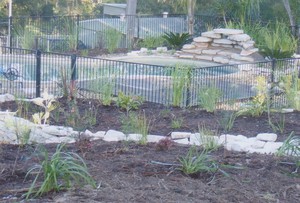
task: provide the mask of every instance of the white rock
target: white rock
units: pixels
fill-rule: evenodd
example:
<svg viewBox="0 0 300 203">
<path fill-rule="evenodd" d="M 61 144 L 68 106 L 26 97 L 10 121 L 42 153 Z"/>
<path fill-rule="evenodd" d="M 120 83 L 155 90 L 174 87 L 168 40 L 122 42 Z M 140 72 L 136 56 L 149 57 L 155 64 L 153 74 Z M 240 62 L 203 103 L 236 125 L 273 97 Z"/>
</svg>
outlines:
<svg viewBox="0 0 300 203">
<path fill-rule="evenodd" d="M 248 152 L 249 150 L 250 143 L 249 145 L 249 143 L 240 141 L 240 142 L 238 141 L 234 141 L 236 142 L 228 143 L 227 145 L 228 149 L 230 145 L 230 150 L 234 151 L 243 152 Z"/>
<path fill-rule="evenodd" d="M 105 141 L 119 141 L 126 140 L 126 137 L 124 133 L 119 131 L 114 130 L 111 130 L 107 131 L 103 139 Z"/>
<path fill-rule="evenodd" d="M 196 48 L 196 46 L 192 44 L 185 44 L 182 48 L 183 50 L 188 49 L 192 49 Z"/>
<path fill-rule="evenodd" d="M 219 143 L 220 145 L 225 143 L 228 142 L 226 143 L 230 142 L 233 142 L 237 140 L 237 136 L 229 134 L 222 134 L 219 138 Z"/>
<path fill-rule="evenodd" d="M 229 59 L 224 57 L 218 56 L 217 56 L 213 58 L 213 61 L 217 63 L 220 63 L 225 64 L 229 63 Z"/>
<path fill-rule="evenodd" d="M 212 30 L 216 33 L 217 33 L 225 35 L 231 35 L 238 34 L 242 34 L 244 33 L 243 30 L 233 29 L 219 28 L 220 29 L 216 29 Z"/>
<path fill-rule="evenodd" d="M 236 44 L 232 41 L 227 39 L 215 39 L 212 41 L 216 44 L 221 44 L 224 45 L 222 44 L 229 45 Z"/>
<path fill-rule="evenodd" d="M 253 142 L 252 141 L 251 147 L 255 149 L 260 149 L 264 148 L 264 147 L 266 143 L 266 142 L 258 140 L 257 140 Z"/>
<path fill-rule="evenodd" d="M 216 47 L 221 47 L 221 45 L 220 44 L 212 43 L 211 42 L 211 46 Z"/>
<path fill-rule="evenodd" d="M 243 49 L 240 54 L 242 56 L 248 56 L 259 51 L 258 48 L 255 48 L 247 50 Z"/>
<path fill-rule="evenodd" d="M 93 140 L 103 139 L 106 133 L 105 131 L 99 131 L 95 133 L 94 132 L 92 139 Z"/>
<path fill-rule="evenodd" d="M 201 141 L 200 134 L 198 133 L 194 133 L 196 134 L 191 134 L 190 139 L 190 143 L 188 144 L 200 146 L 201 145 Z"/>
<path fill-rule="evenodd" d="M 248 140 L 248 138 L 246 136 L 242 135 L 237 135 L 235 139 L 235 140 L 245 142 L 249 141 Z"/>
<path fill-rule="evenodd" d="M 203 43 L 197 42 L 199 43 L 193 42 L 194 45 L 199 48 L 205 48 L 209 47 L 209 43 Z"/>
<path fill-rule="evenodd" d="M 283 143 L 281 142 L 267 142 L 264 147 L 265 148 L 259 149 L 251 148 L 249 151 L 249 152 L 254 153 L 269 154 L 273 154 L 277 152 L 280 147 L 281 147 Z"/>
<path fill-rule="evenodd" d="M 222 44 L 220 44 L 220 47 L 225 48 L 233 49 L 234 45 Z"/>
<path fill-rule="evenodd" d="M 182 54 L 178 57 L 180 58 L 193 59 L 194 57 L 194 55 L 190 54 Z"/>
<path fill-rule="evenodd" d="M 246 42 L 239 44 L 245 49 L 250 49 L 254 47 L 255 42 L 253 41 L 250 41 Z"/>
<path fill-rule="evenodd" d="M 148 49 L 146 48 L 141 48 L 140 51 L 140 53 L 147 53 L 148 51 Z"/>
<path fill-rule="evenodd" d="M 147 140 L 149 143 L 156 143 L 160 141 L 161 139 L 165 139 L 166 137 L 165 136 L 153 135 L 148 135 Z"/>
<path fill-rule="evenodd" d="M 156 50 L 158 53 L 163 52 L 167 52 L 168 51 L 167 47 L 157 47 Z"/>
<path fill-rule="evenodd" d="M 171 134 L 171 138 L 174 139 L 179 139 L 188 138 L 192 135 L 191 134 L 190 132 L 172 132 Z"/>
<path fill-rule="evenodd" d="M 93 133 L 87 129 L 86 129 L 84 133 L 86 135 L 90 137 L 94 137 L 94 133 Z"/>
<path fill-rule="evenodd" d="M 189 144 L 191 143 L 189 142 L 188 138 L 183 138 L 185 139 L 179 139 L 173 140 L 175 143 L 188 145 Z"/>
<path fill-rule="evenodd" d="M 133 141 L 137 142 L 141 140 L 142 139 L 142 135 L 140 134 L 127 134 L 129 135 L 125 138 L 129 141 Z"/>
<path fill-rule="evenodd" d="M 283 108 L 281 111 L 283 113 L 290 113 L 294 112 L 294 109 Z"/>
<path fill-rule="evenodd" d="M 234 52 L 227 50 L 222 51 L 218 52 L 218 55 L 223 56 L 231 56 Z"/>
<path fill-rule="evenodd" d="M 273 133 L 261 133 L 257 134 L 256 138 L 259 140 L 263 141 L 267 141 L 274 142 L 277 140 L 277 134 Z"/>
<path fill-rule="evenodd" d="M 249 57 L 242 56 L 239 54 L 232 54 L 231 57 L 233 59 L 241 61 L 253 62 L 255 60 L 253 58 Z"/>
<path fill-rule="evenodd" d="M 212 38 L 220 39 L 222 37 L 221 34 L 216 33 L 213 31 L 209 31 L 201 33 L 201 36 L 205 37 Z"/>
<path fill-rule="evenodd" d="M 240 42 L 245 42 L 250 40 L 251 38 L 249 35 L 245 34 L 235 34 L 233 35 L 229 35 L 228 38 L 230 40 L 232 40 Z"/>
<path fill-rule="evenodd" d="M 202 53 L 205 54 L 212 55 L 216 55 L 219 51 L 220 53 L 221 49 L 206 49 L 208 50 L 203 50 Z"/>
<path fill-rule="evenodd" d="M 201 54 L 202 53 L 202 49 L 191 49 L 189 50 L 183 50 L 184 53 L 195 54 Z"/>
<path fill-rule="evenodd" d="M 204 37 L 197 37 L 193 39 L 193 41 L 199 43 L 199 42 L 202 43 L 211 42 L 214 40 L 212 38 Z"/>
<path fill-rule="evenodd" d="M 73 128 L 71 127 L 58 126 L 50 125 L 41 125 L 42 129 L 44 132 L 52 135 L 64 137 L 65 136 L 69 136 L 73 134 L 74 134 Z"/>
<path fill-rule="evenodd" d="M 139 51 L 132 51 L 128 53 L 127 52 L 127 56 L 139 56 L 137 55 L 141 52 Z"/>
<path fill-rule="evenodd" d="M 194 57 L 199 60 L 205 60 L 212 61 L 213 60 L 213 56 L 209 55 L 198 55 Z"/>
</svg>

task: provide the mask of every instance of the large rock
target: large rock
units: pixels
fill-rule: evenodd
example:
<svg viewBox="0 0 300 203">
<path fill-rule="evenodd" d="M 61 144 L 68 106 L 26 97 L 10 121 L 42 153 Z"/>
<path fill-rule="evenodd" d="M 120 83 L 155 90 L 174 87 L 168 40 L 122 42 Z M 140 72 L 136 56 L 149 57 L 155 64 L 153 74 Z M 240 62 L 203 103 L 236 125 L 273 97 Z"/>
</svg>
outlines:
<svg viewBox="0 0 300 203">
<path fill-rule="evenodd" d="M 223 36 L 220 34 L 216 33 L 213 31 L 209 31 L 201 33 L 202 38 L 203 37 L 206 37 L 215 39 L 219 39 Z"/>
<path fill-rule="evenodd" d="M 240 54 L 233 54 L 232 53 L 231 58 L 236 60 L 241 61 L 253 62 L 254 60 L 254 58 L 250 57 L 241 56 Z"/>
<path fill-rule="evenodd" d="M 69 127 L 60 126 L 48 125 L 41 125 L 40 127 L 42 128 L 43 132 L 53 135 L 60 137 L 69 136 L 73 135 L 75 132 L 74 133 L 73 128 Z"/>
<path fill-rule="evenodd" d="M 264 141 L 275 142 L 277 139 L 277 134 L 273 133 L 260 133 L 258 134 L 257 134 L 256 138 L 259 140 Z"/>
<path fill-rule="evenodd" d="M 126 140 L 126 137 L 124 133 L 119 131 L 114 130 L 111 130 L 107 131 L 103 139 L 105 141 L 119 141 Z"/>
<path fill-rule="evenodd" d="M 214 40 L 212 38 L 204 37 L 197 37 L 193 39 L 193 41 L 199 43 L 204 43 L 211 42 Z"/>
<path fill-rule="evenodd" d="M 212 61 L 213 60 L 213 56 L 211 55 L 196 55 L 195 58 L 199 60 L 205 60 Z"/>
<path fill-rule="evenodd" d="M 229 59 L 225 57 L 219 56 L 217 56 L 213 58 L 213 61 L 217 63 L 226 64 L 230 63 L 229 62 Z"/>
<path fill-rule="evenodd" d="M 206 49 L 202 51 L 203 54 L 214 55 L 216 55 L 219 51 L 220 53 L 221 49 Z"/>
<path fill-rule="evenodd" d="M 191 134 L 190 132 L 172 132 L 171 134 L 171 138 L 174 139 L 179 139 L 188 138 L 192 135 Z"/>
<path fill-rule="evenodd" d="M 0 95 L 0 103 L 6 102 L 9 101 L 14 101 L 15 99 L 16 98 L 12 95 L 7 93 L 6 94 Z"/>
<path fill-rule="evenodd" d="M 192 44 L 186 44 L 181 48 L 184 50 L 188 49 L 192 49 L 196 48 L 196 46 Z"/>
<path fill-rule="evenodd" d="M 251 40 L 251 37 L 249 35 L 245 34 L 236 34 L 234 35 L 230 35 L 229 34 L 228 39 L 231 40 L 239 42 L 245 42 Z"/>
<path fill-rule="evenodd" d="M 216 33 L 226 35 L 242 34 L 244 33 L 243 30 L 232 29 L 220 28 L 218 29 L 217 29 L 212 30 Z"/>
<path fill-rule="evenodd" d="M 227 39 L 215 39 L 212 41 L 216 44 L 218 44 L 225 45 L 223 44 L 227 45 L 231 45 L 236 43 L 232 41 Z"/>
<path fill-rule="evenodd" d="M 258 48 L 255 48 L 247 50 L 243 49 L 240 54 L 242 56 L 248 56 L 254 53 L 259 51 Z"/>
</svg>

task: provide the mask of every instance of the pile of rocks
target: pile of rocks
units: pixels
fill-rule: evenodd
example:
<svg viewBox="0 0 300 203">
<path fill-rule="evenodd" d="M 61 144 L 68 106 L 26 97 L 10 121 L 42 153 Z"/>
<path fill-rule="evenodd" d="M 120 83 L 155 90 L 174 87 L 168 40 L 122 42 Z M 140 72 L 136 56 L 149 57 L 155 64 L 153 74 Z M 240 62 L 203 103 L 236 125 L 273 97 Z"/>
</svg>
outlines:
<svg viewBox="0 0 300 203">
<path fill-rule="evenodd" d="M 0 112 L 0 143 L 14 144 L 47 143 L 74 143 L 79 136 L 79 132 L 70 127 L 45 125 L 37 125 L 31 122 L 21 118 L 15 117 L 13 113 L 9 112 Z M 272 154 L 276 152 L 283 143 L 281 142 L 276 142 L 277 135 L 272 133 L 271 134 L 267 133 L 258 134 L 256 137 L 248 138 L 242 135 L 230 135 L 212 136 L 200 135 L 199 133 L 181 132 L 171 132 L 171 138 L 175 143 L 187 145 L 197 145 L 199 146 L 207 144 L 209 142 L 213 142 L 217 145 L 223 145 L 227 150 L 255 153 Z M 84 137 L 93 140 L 101 139 L 108 142 L 117 141 L 123 141 L 127 140 L 139 142 L 143 136 L 139 134 L 125 134 L 122 132 L 114 130 L 100 131 L 93 133 L 88 130 L 84 132 Z M 165 138 L 165 136 L 155 135 L 147 135 L 147 141 L 150 143 L 156 143 Z"/>
<path fill-rule="evenodd" d="M 183 58 L 199 60 L 206 60 L 224 64 L 236 64 L 248 62 L 261 61 L 265 58 L 258 54 L 259 49 L 254 47 L 255 43 L 249 35 L 245 34 L 243 30 L 233 29 L 224 29 L 214 29 L 213 31 L 203 32 L 200 37 L 194 38 L 192 43 L 184 45 L 181 51 L 177 52 L 177 56 L 180 58 Z"/>
</svg>

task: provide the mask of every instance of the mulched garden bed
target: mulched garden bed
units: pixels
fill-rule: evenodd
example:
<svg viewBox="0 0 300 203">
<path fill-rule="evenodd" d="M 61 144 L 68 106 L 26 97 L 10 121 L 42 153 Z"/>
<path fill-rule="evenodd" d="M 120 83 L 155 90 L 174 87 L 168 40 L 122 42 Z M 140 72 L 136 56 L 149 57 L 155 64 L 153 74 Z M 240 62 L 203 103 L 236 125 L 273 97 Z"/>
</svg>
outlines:
<svg viewBox="0 0 300 203">
<path fill-rule="evenodd" d="M 184 174 L 178 169 L 179 157 L 186 155 L 190 147 L 173 144 L 168 150 L 159 150 L 155 144 L 140 145 L 136 143 L 120 142 L 106 142 L 99 140 L 92 142 L 90 147 L 83 151 L 78 149 L 78 145 L 68 144 L 65 150 L 76 152 L 84 158 L 90 173 L 97 183 L 97 189 L 86 186 L 82 188 L 75 187 L 68 191 L 52 192 L 27 202 L 163 202 L 261 202 L 300 202 L 300 170 L 296 171 L 295 160 L 290 157 L 279 157 L 272 155 L 250 154 L 226 151 L 222 148 L 210 153 L 211 157 L 225 173 L 218 171 L 214 173 L 202 173 L 191 176 Z M 172 107 L 166 107 L 151 103 L 144 103 L 135 111 L 145 115 L 150 121 L 150 134 L 169 136 L 171 131 L 198 132 L 199 125 L 219 133 L 225 133 L 220 121 L 225 112 L 219 111 L 211 114 L 196 108 L 188 108 L 184 109 Z M 28 189 L 35 176 L 28 176 L 25 181 L 26 174 L 30 167 L 38 163 L 36 145 L 26 145 L 22 147 L 12 145 L 0 144 L 0 202 L 18 202 L 22 200 L 22 196 Z M 81 116 L 74 127 L 85 129 L 79 124 L 86 121 L 85 112 L 90 111 L 96 112 L 96 123 L 87 128 L 93 132 L 112 129 L 122 131 L 121 118 L 127 113 L 114 105 L 104 107 L 96 101 L 78 99 L 76 103 Z M 237 135 L 241 134 L 252 138 L 258 133 L 273 132 L 268 123 L 267 114 L 259 117 L 241 116 L 236 119 L 233 127 L 228 133 Z M 278 140 L 283 142 L 292 131 L 299 135 L 300 127 L 298 122 L 300 118 L 299 112 L 285 114 L 285 125 L 283 134 L 278 132 Z M 54 125 L 66 125 L 67 120 L 72 113 L 68 101 L 61 99 L 57 114 L 51 116 L 50 123 Z M 14 102 L 0 103 L 1 111 L 9 109 L 13 111 L 18 110 L 18 105 Z M 29 105 L 26 112 L 26 116 L 31 119 L 31 114 L 37 111 L 36 105 Z M 172 128 L 172 122 L 175 118 L 182 120 L 182 125 L 176 129 Z M 45 147 L 51 155 L 55 150 L 57 145 L 48 143 Z M 273 114 L 273 120 L 280 119 L 281 114 Z M 39 179 L 38 184 L 43 183 Z M 167 163 L 166 165 L 158 163 Z"/>
</svg>

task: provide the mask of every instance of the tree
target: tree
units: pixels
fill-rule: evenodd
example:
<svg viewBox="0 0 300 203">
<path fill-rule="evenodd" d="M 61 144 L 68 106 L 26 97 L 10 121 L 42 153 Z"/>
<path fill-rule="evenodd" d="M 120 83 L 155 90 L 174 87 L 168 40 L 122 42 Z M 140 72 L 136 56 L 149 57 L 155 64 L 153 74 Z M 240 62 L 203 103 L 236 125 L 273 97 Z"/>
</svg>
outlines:
<svg viewBox="0 0 300 203">
<path fill-rule="evenodd" d="M 293 34 L 297 33 L 296 32 L 296 25 L 294 16 L 293 16 L 289 0 L 282 0 L 286 11 L 289 18 L 290 24 L 292 31 Z"/>
<path fill-rule="evenodd" d="M 194 29 L 193 31 L 194 23 L 194 17 L 196 5 L 197 0 L 179 0 L 175 1 L 167 0 L 159 0 L 157 1 L 168 2 L 172 2 L 174 4 L 181 6 L 186 7 L 187 11 L 188 19 L 188 31 L 190 35 L 193 35 Z"/>
</svg>

